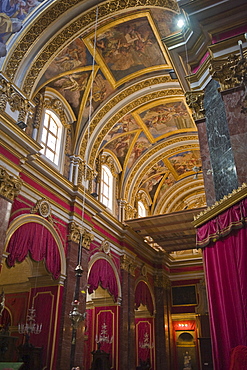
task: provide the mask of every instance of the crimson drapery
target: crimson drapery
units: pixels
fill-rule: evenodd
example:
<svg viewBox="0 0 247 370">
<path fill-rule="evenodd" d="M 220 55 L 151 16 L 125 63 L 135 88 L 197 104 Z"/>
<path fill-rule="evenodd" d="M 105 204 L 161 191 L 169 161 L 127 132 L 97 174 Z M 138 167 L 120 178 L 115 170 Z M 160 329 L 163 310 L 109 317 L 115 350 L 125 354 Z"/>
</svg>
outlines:
<svg viewBox="0 0 247 370">
<path fill-rule="evenodd" d="M 47 269 L 52 275 L 54 279 L 58 279 L 60 275 L 61 267 L 60 256 L 57 244 L 52 235 L 43 225 L 33 222 L 31 223 L 27 223 L 21 226 L 15 231 L 10 240 L 7 249 L 7 251 L 9 254 L 7 258 L 7 263 L 10 267 L 14 266 L 15 262 L 22 262 L 26 258 L 29 253 L 33 260 L 38 261 L 45 259 Z"/>
<path fill-rule="evenodd" d="M 240 345 L 231 350 L 231 359 L 230 370 L 246 370 L 247 368 L 247 347 L 245 346 Z"/>
<path fill-rule="evenodd" d="M 153 303 L 152 297 L 149 289 L 147 285 L 144 281 L 140 281 L 137 286 L 135 292 L 135 308 L 138 309 L 138 308 L 141 304 L 147 307 L 147 308 L 151 315 L 153 315 L 154 308 Z"/>
<path fill-rule="evenodd" d="M 100 284 L 102 288 L 107 289 L 109 293 L 113 296 L 115 302 L 116 300 L 117 302 L 118 294 L 118 288 L 116 278 L 112 267 L 107 261 L 103 259 L 98 259 L 93 265 L 90 272 L 88 280 L 88 290 L 89 294 L 90 294 L 94 293 L 92 292 L 97 289 Z"/>
<path fill-rule="evenodd" d="M 207 244 L 207 247 L 203 249 L 203 253 L 207 286 L 210 317 L 211 332 L 214 366 L 214 370 L 225 370 L 229 369 L 230 363 L 230 355 L 231 349 L 239 345 L 247 345 L 247 230 L 245 222 L 246 218 L 247 201 L 244 199 L 204 225 L 197 230 L 197 237 L 202 246 Z"/>
<path fill-rule="evenodd" d="M 214 242 L 222 237 L 225 237 L 235 229 L 239 229 L 245 225 L 247 221 L 247 198 L 246 198 L 220 214 L 205 224 L 197 228 L 197 232 L 196 236 L 197 240 L 197 246 L 202 248 L 209 244 L 209 243 Z"/>
</svg>

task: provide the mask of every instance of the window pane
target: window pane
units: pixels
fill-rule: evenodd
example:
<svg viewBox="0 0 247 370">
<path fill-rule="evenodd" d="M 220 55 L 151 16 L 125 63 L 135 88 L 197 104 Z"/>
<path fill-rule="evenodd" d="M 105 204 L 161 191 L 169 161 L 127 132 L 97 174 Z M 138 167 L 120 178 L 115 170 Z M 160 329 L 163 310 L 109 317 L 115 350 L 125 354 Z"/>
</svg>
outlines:
<svg viewBox="0 0 247 370">
<path fill-rule="evenodd" d="M 57 141 L 56 137 L 55 137 L 51 134 L 49 133 L 47 142 L 47 146 L 54 151 L 55 151 L 56 147 L 56 141 Z"/>
<path fill-rule="evenodd" d="M 56 137 L 57 135 L 58 127 L 55 121 L 51 118 L 50 121 L 50 125 L 49 129 L 51 133 L 53 133 Z"/>
<path fill-rule="evenodd" d="M 47 148 L 46 151 L 46 153 L 45 154 L 48 159 L 52 161 L 54 160 L 54 154 L 51 150 Z"/>
</svg>

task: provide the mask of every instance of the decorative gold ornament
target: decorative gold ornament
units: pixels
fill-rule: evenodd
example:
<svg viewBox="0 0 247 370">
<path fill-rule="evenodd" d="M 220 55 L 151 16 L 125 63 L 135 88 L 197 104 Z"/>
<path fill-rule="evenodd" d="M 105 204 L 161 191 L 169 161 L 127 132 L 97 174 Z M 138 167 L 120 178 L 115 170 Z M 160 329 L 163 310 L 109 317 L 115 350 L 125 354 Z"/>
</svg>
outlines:
<svg viewBox="0 0 247 370">
<path fill-rule="evenodd" d="M 129 256 L 125 254 L 121 256 L 120 264 L 120 268 L 131 274 L 129 275 L 135 276 L 135 272 L 136 268 L 137 267 L 135 262 L 134 259 Z"/>
<path fill-rule="evenodd" d="M 243 183 L 238 189 L 234 189 L 232 192 L 227 195 L 226 195 L 220 200 L 215 202 L 214 204 L 198 214 L 198 215 L 194 216 L 194 221 L 192 222 L 194 227 L 198 227 L 202 225 L 204 223 L 215 217 L 219 214 L 243 199 L 247 196 L 247 184 Z"/>
<path fill-rule="evenodd" d="M 94 239 L 94 235 L 88 231 L 84 228 L 81 227 L 73 221 L 69 224 L 69 232 L 70 230 L 69 236 L 69 240 L 79 244 L 80 240 L 81 237 L 82 239 L 82 247 L 88 250 L 90 249 L 90 244 L 93 239 Z"/>
<path fill-rule="evenodd" d="M 222 90 L 234 88 L 242 83 L 247 80 L 247 64 L 246 59 L 239 59 L 239 55 L 231 55 L 226 59 L 212 59 L 209 71 L 213 79 L 219 81 Z"/>
<path fill-rule="evenodd" d="M 14 85 L 10 83 L 7 79 L 0 75 L 0 110 L 5 111 L 6 109 L 7 103 L 8 103 L 12 112 L 19 111 L 18 120 L 18 122 L 21 121 L 25 122 L 26 120 L 27 115 L 33 113 L 33 109 L 34 107 L 32 103 L 26 98 L 23 95 Z"/>
<path fill-rule="evenodd" d="M 110 256 L 111 256 L 111 249 L 110 244 L 107 240 L 103 240 L 105 241 L 102 241 L 100 248 L 101 252 L 102 251 L 106 254 Z"/>
<path fill-rule="evenodd" d="M 158 273 L 154 275 L 154 286 L 159 288 L 170 289 L 171 287 L 171 283 L 168 278 L 164 273 Z"/>
<path fill-rule="evenodd" d="M 189 91 L 187 92 L 186 93 L 186 101 L 189 107 L 192 111 L 192 115 L 195 121 L 196 120 L 202 119 L 205 117 L 204 100 L 204 92 L 202 91 Z"/>
<path fill-rule="evenodd" d="M 9 175 L 7 171 L 2 167 L 0 167 L 0 196 L 5 198 L 9 201 L 13 201 L 18 195 L 20 192 L 22 184 L 22 182 L 20 178 Z"/>
<path fill-rule="evenodd" d="M 51 208 L 50 204 L 47 199 L 43 198 L 36 202 L 36 204 L 31 211 L 31 213 L 36 213 L 38 212 L 42 217 L 47 218 L 50 220 L 51 214 Z"/>
</svg>

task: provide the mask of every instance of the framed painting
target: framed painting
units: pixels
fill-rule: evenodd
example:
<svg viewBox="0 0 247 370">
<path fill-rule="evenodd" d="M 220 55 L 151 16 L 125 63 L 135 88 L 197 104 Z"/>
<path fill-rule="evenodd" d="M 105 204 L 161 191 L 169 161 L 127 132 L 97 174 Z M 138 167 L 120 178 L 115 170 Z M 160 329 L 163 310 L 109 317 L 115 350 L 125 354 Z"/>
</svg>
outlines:
<svg viewBox="0 0 247 370">
<path fill-rule="evenodd" d="M 172 306 L 187 306 L 196 305 L 198 304 L 197 299 L 196 285 L 189 285 L 187 286 L 176 286 L 172 287 Z"/>
</svg>

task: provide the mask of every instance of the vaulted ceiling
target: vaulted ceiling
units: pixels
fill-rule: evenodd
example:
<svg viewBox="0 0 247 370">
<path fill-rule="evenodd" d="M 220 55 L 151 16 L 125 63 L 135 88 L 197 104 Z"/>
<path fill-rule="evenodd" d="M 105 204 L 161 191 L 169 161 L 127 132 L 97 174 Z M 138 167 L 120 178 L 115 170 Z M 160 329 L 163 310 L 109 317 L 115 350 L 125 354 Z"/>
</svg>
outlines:
<svg viewBox="0 0 247 370">
<path fill-rule="evenodd" d="M 71 124 L 71 154 L 78 155 L 87 162 L 90 168 L 96 169 L 96 161 L 100 154 L 111 155 L 116 161 L 119 173 L 119 187 L 117 197 L 125 201 L 134 207 L 138 194 L 145 193 L 150 205 L 150 216 L 170 213 L 202 207 L 206 204 L 197 129 L 185 99 L 185 90 L 189 88 L 184 78 L 188 65 L 198 64 L 205 48 L 187 49 L 185 41 L 187 37 L 186 29 L 182 32 L 177 25 L 178 16 L 183 15 L 177 4 L 187 2 L 167 0 L 128 0 L 98 2 L 73 0 L 69 1 L 38 1 L 27 9 L 26 17 L 23 16 L 21 33 L 16 33 L 8 42 L 9 52 L 2 62 L 2 70 L 24 93 L 28 98 L 35 99 L 40 92 L 45 91 L 56 94 L 68 104 L 73 120 Z M 199 26 L 194 34 L 205 46 L 209 41 L 209 35 L 217 28 L 215 24 L 207 33 L 201 31 Z M 196 6 L 200 7 L 205 1 L 188 2 L 188 9 L 196 14 Z M 220 4 L 207 0 L 208 9 L 214 8 L 215 14 L 219 14 Z M 179 46 L 180 53 L 174 54 L 172 45 Z M 206 16 L 201 16 L 205 22 Z"/>
</svg>

